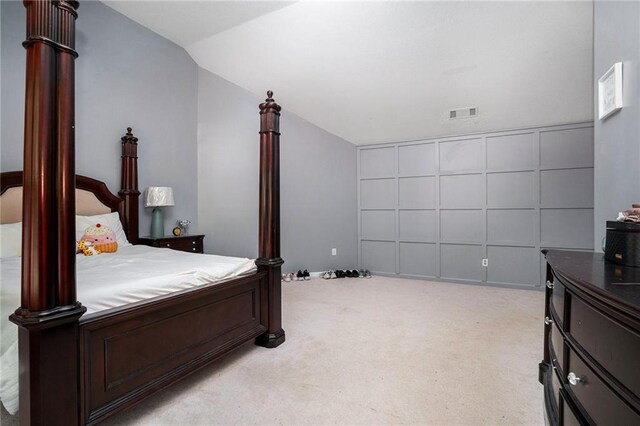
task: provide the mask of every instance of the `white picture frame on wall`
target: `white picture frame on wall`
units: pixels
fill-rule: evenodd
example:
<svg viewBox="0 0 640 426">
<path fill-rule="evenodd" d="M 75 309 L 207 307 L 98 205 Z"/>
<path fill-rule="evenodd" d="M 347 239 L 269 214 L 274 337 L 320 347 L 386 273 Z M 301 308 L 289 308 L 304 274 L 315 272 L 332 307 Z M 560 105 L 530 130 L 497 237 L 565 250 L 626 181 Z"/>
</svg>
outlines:
<svg viewBox="0 0 640 426">
<path fill-rule="evenodd" d="M 622 62 L 617 62 L 598 80 L 598 92 L 599 114 L 600 121 L 605 119 L 622 108 Z"/>
</svg>

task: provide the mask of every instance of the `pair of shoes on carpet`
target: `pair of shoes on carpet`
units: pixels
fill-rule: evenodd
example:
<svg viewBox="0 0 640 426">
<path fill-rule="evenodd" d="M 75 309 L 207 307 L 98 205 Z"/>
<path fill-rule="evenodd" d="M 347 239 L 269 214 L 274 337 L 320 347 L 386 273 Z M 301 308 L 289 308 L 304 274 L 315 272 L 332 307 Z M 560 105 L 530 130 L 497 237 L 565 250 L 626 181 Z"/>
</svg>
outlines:
<svg viewBox="0 0 640 426">
<path fill-rule="evenodd" d="M 321 274 L 321 277 L 324 279 L 333 279 L 337 278 L 336 274 L 332 269 Z"/>
<path fill-rule="evenodd" d="M 343 278 L 347 277 L 346 272 L 346 270 L 336 270 L 336 277 L 339 278 Z"/>
<path fill-rule="evenodd" d="M 310 280 L 310 274 L 306 268 L 304 271 L 298 270 L 296 277 L 298 281 L 306 280 Z"/>
<path fill-rule="evenodd" d="M 294 272 L 282 274 L 281 280 L 285 282 L 298 281 L 306 280 L 310 280 L 310 273 L 305 269 L 304 271 L 300 270 L 296 273 L 292 273 Z"/>
<path fill-rule="evenodd" d="M 337 278 L 371 278 L 371 271 L 362 269 L 358 270 L 354 269 L 352 270 L 337 270 L 336 269 L 335 274 Z"/>
<path fill-rule="evenodd" d="M 295 280 L 296 276 L 294 273 L 284 273 L 286 274 L 282 274 L 282 281 L 287 282 L 289 282 Z"/>
<path fill-rule="evenodd" d="M 367 269 L 361 269 L 357 271 L 358 273 L 359 274 L 355 277 L 366 278 L 370 278 L 372 277 L 371 272 Z"/>
</svg>

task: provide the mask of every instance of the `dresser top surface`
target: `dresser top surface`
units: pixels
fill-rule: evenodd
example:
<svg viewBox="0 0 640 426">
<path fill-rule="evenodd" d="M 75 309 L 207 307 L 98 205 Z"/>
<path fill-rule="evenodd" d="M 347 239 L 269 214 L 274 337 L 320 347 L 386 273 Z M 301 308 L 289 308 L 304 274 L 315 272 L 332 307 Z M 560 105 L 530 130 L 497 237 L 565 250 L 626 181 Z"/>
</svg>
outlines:
<svg viewBox="0 0 640 426">
<path fill-rule="evenodd" d="M 555 272 L 582 286 L 587 290 L 597 293 L 613 302 L 617 302 L 627 306 L 640 313 L 640 268 L 629 267 L 605 261 L 603 253 L 567 251 L 559 250 L 549 250 L 546 255 L 547 260 Z"/>
</svg>

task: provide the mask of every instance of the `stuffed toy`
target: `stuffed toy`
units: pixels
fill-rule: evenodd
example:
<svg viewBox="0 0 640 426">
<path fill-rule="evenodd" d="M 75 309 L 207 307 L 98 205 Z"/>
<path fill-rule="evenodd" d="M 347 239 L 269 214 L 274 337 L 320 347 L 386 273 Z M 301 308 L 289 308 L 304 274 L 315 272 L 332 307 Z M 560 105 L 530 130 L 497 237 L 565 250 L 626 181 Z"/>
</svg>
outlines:
<svg viewBox="0 0 640 426">
<path fill-rule="evenodd" d="M 117 251 L 118 247 L 115 232 L 107 226 L 97 223 L 96 225 L 86 228 L 81 239 L 90 242 L 94 248 L 103 253 L 113 253 Z"/>
<path fill-rule="evenodd" d="M 80 252 L 81 252 L 86 256 L 91 256 L 95 254 L 97 254 L 96 255 L 101 253 L 101 251 L 94 247 L 90 241 L 82 240 L 81 240 L 77 242 L 77 247 L 79 251 Z"/>
</svg>

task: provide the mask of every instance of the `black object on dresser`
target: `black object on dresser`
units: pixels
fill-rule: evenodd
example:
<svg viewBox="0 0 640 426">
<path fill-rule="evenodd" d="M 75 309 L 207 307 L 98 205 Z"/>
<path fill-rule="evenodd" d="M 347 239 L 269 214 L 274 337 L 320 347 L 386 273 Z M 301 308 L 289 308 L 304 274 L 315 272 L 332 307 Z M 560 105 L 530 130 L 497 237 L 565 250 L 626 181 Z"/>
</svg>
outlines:
<svg viewBox="0 0 640 426">
<path fill-rule="evenodd" d="M 547 423 L 552 425 L 597 424 L 625 425 L 640 424 L 640 269 L 607 262 L 602 254 L 596 253 L 553 250 L 543 250 L 547 260 L 547 283 L 545 302 L 544 358 L 539 367 L 539 380 L 544 386 L 545 414 Z"/>
<path fill-rule="evenodd" d="M 605 260 L 620 264 L 629 266 L 640 267 L 640 223 L 612 221 L 607 221 L 605 256 Z"/>
<path fill-rule="evenodd" d="M 168 248 L 181 251 L 197 253 L 203 253 L 203 245 L 204 235 L 184 235 L 182 236 L 166 236 L 159 238 L 143 237 L 139 238 L 139 244 L 142 244 L 154 247 L 163 248 Z"/>
</svg>

